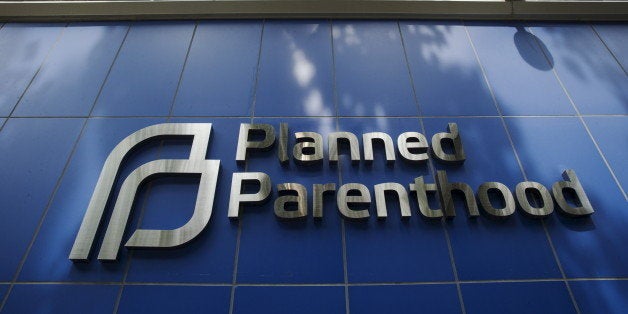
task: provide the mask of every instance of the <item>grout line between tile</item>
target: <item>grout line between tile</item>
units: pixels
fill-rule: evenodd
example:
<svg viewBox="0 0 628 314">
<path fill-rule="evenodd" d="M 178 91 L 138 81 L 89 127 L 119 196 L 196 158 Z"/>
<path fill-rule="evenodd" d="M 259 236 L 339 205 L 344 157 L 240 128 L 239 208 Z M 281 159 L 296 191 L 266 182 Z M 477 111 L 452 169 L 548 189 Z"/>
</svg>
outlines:
<svg viewBox="0 0 628 314">
<path fill-rule="evenodd" d="M 238 218 L 237 222 L 238 226 L 236 240 L 236 245 L 234 254 L 233 271 L 231 286 L 229 305 L 229 314 L 234 313 L 235 303 L 235 295 L 237 284 L 237 277 L 239 261 L 239 256 L 242 231 L 242 218 Z M 254 116 L 257 92 L 261 61 L 261 56 L 263 45 L 263 39 L 266 20 L 264 19 L 261 26 L 257 63 L 256 67 L 255 78 L 253 84 L 253 91 L 250 117 L 250 123 L 254 123 Z M 245 161 L 244 171 L 247 172 L 248 168 L 248 161 Z"/>
<path fill-rule="evenodd" d="M 8 113 L 7 122 L 12 116 L 32 84 L 37 77 L 39 73 L 46 63 L 51 53 L 56 47 L 58 43 L 62 37 L 69 23 L 65 23 L 64 28 L 60 31 L 55 40 L 46 53 L 44 58 L 37 69 L 24 89 L 20 95 L 17 101 L 13 106 L 9 114 Z M 1 132 L 5 124 L 4 124 L 0 128 Z M 1 311 L 2 306 L 0 306 Z"/>
<path fill-rule="evenodd" d="M 441 220 L 441 225 L 446 242 L 453 276 L 454 276 L 454 282 L 456 286 L 457 294 L 462 314 L 466 314 L 466 310 L 459 278 L 452 246 L 448 230 L 445 224 L 445 219 L 444 216 Z M 422 113 L 421 106 L 417 94 L 410 64 L 407 53 L 405 42 L 399 21 L 397 21 L 397 26 L 401 41 L 405 61 L 410 81 L 415 104 L 420 116 Z M 435 179 L 436 169 L 431 158 L 429 158 L 427 163 L 429 171 L 431 177 Z M 419 117 L 418 119 L 422 134 L 427 134 L 423 121 L 423 118 Z"/>
<path fill-rule="evenodd" d="M 590 28 L 592 29 L 595 34 L 605 47 L 619 66 L 623 71 L 626 74 L 624 75 L 628 75 L 627 71 L 626 70 L 621 63 L 615 54 L 606 43 L 593 24 L 589 23 Z"/>
</svg>

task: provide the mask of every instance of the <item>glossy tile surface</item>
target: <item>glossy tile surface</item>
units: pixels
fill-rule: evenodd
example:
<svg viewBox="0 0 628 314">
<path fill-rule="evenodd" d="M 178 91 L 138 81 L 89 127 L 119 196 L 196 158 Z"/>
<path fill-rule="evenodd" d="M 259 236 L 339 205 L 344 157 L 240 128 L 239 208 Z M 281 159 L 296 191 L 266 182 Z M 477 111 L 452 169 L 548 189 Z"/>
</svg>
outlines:
<svg viewBox="0 0 628 314">
<path fill-rule="evenodd" d="M 339 313 L 344 311 L 344 292 L 342 287 L 327 287 L 306 286 L 302 287 L 240 287 L 236 288 L 235 301 L 233 313 L 258 313 L 262 308 L 264 312 L 273 313 Z M 311 298 L 314 296 L 321 301 L 316 301 Z"/>
<path fill-rule="evenodd" d="M 462 24 L 450 22 L 405 22 L 400 22 L 401 31 L 403 35 L 405 49 L 411 70 L 414 86 L 422 115 L 431 116 L 458 115 L 496 115 L 497 111 L 489 89 L 468 37 L 467 32 Z"/>
<path fill-rule="evenodd" d="M 349 288 L 352 313 L 383 313 L 387 312 L 394 313 L 460 313 L 460 307 L 457 292 L 455 285 L 391 285 L 389 286 L 354 286 Z"/>
<path fill-rule="evenodd" d="M 262 21 L 204 21 L 199 22 L 190 51 L 173 111 L 175 115 L 194 116 L 250 116 L 259 52 L 260 38 L 262 27 Z"/>
<path fill-rule="evenodd" d="M 581 114 L 628 114 L 628 80 L 625 73 L 618 65 L 613 56 L 595 34 L 589 25 L 576 24 L 570 25 L 549 24 L 529 28 L 545 46 L 545 53 L 553 62 L 554 68 Z"/>
<path fill-rule="evenodd" d="M 578 301 L 578 305 L 582 312 L 587 313 L 623 313 L 628 306 L 628 281 L 604 280 L 602 281 L 578 281 L 569 283 L 575 297 Z"/>
<path fill-rule="evenodd" d="M 597 24 L 592 26 L 599 36 L 603 42 L 609 49 L 611 51 L 618 62 L 624 69 L 628 68 L 628 48 L 625 43 L 624 39 L 626 35 L 625 25 L 619 24 Z"/>
<path fill-rule="evenodd" d="M 31 85 L 19 104 L 14 114 L 18 116 L 85 116 L 89 114 L 116 54 L 128 30 L 129 23 L 75 23 L 68 26 L 65 30 Z"/>
<path fill-rule="evenodd" d="M 54 43 L 63 30 L 63 24 L 5 24 L 0 31 L 0 73 L 2 73 L 2 79 L 0 79 L 0 116 L 8 117 L 13 109 L 42 64 Z"/>
<path fill-rule="evenodd" d="M 585 121 L 595 140 L 602 151 L 612 170 L 625 192 L 628 187 L 628 167 L 626 167 L 626 160 L 628 160 L 628 147 L 624 144 L 628 143 L 628 117 L 586 117 Z"/>
<path fill-rule="evenodd" d="M 172 313 L 176 312 L 195 313 L 209 312 L 214 313 L 229 313 L 229 301 L 230 288 L 226 287 L 204 287 L 200 286 L 190 287 L 162 286 L 126 286 L 123 292 L 118 311 L 118 313 Z"/>
<path fill-rule="evenodd" d="M 115 285 L 60 285 L 56 284 L 46 285 L 27 285 L 14 286 L 10 296 L 2 312 L 11 313 L 88 313 L 110 313 L 114 310 L 114 306 L 119 287 Z M 71 302 L 67 299 L 71 296 Z"/>
<path fill-rule="evenodd" d="M 342 116 L 410 116 L 419 115 L 413 96 L 407 64 L 405 59 L 398 26 L 393 22 L 333 21 L 333 39 L 338 109 L 338 114 Z"/>
<path fill-rule="evenodd" d="M 570 277 L 605 277 L 626 276 L 628 272 L 628 251 L 623 249 L 628 231 L 624 227 L 628 222 L 628 212 L 625 200 L 581 123 L 578 118 L 546 118 L 542 119 L 512 118 L 506 120 L 513 136 L 514 145 L 519 152 L 522 164 L 526 170 L 529 180 L 540 182 L 549 188 L 555 181 L 562 180 L 561 175 L 565 169 L 574 169 L 595 211 L 590 217 L 570 218 L 556 213 L 547 219 L 546 223 L 566 275 Z"/>
<path fill-rule="evenodd" d="M 466 27 L 477 51 L 481 63 L 485 71 L 503 115 L 567 115 L 575 113 L 562 88 L 552 72 L 552 66 L 546 58 L 535 37 L 519 24 L 489 24 L 482 22 L 466 22 Z"/>
<path fill-rule="evenodd" d="M 0 146 L 3 152 L 0 156 L 0 187 L 0 196 L 3 201 L 0 207 L 0 228 L 5 235 L 0 240 L 0 248 L 4 256 L 0 261 L 0 280 L 5 281 L 12 280 L 19 262 L 26 251 L 36 229 L 42 214 L 46 208 L 74 144 L 83 124 L 83 119 L 9 119 L 0 133 Z"/>
<path fill-rule="evenodd" d="M 524 282 L 520 283 L 463 284 L 461 286 L 467 313 L 576 313 L 564 283 L 562 282 L 544 282 L 530 283 Z"/>
<path fill-rule="evenodd" d="M 195 26 L 193 22 L 139 22 L 133 23 L 94 109 L 93 114 L 97 116 L 167 116 L 170 111 L 185 59 Z"/>
<path fill-rule="evenodd" d="M 275 116 L 279 113 L 289 116 L 332 116 L 336 114 L 332 89 L 333 85 L 330 23 L 326 21 L 307 21 L 303 22 L 267 21 L 265 24 L 258 82 L 255 101 L 255 116 Z"/>
</svg>

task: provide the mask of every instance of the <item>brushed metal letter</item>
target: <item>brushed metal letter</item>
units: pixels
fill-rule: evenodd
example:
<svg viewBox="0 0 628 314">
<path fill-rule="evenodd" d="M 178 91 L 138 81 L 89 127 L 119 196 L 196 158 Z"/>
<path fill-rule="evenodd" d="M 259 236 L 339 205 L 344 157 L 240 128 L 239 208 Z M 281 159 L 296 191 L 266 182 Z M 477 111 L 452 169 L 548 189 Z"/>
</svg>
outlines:
<svg viewBox="0 0 628 314">
<path fill-rule="evenodd" d="M 307 216 L 307 192 L 306 188 L 302 185 L 297 183 L 286 183 L 282 184 L 277 185 L 278 192 L 287 191 L 296 191 L 298 195 L 282 195 L 278 197 L 275 201 L 274 206 L 274 211 L 275 215 L 279 218 L 285 219 L 289 219 L 302 218 Z M 297 210 L 285 210 L 286 203 L 297 203 Z"/>
<path fill-rule="evenodd" d="M 199 185 L 198 194 L 193 215 L 185 225 L 172 230 L 159 230 L 137 229 L 124 246 L 131 248 L 167 248 L 180 246 L 195 238 L 206 226 L 212 214 L 212 207 L 220 161 L 214 160 L 156 160 L 145 164 L 134 170 L 124 181 L 117 199 L 98 257 L 99 261 L 113 261 L 117 259 L 118 254 L 123 235 L 126 228 L 136 194 L 141 183 L 154 176 L 168 174 L 201 174 L 201 180 Z"/>
<path fill-rule="evenodd" d="M 404 186 L 398 183 L 389 182 L 375 185 L 374 188 L 376 203 L 377 217 L 383 219 L 387 218 L 387 211 L 385 195 L 386 195 L 386 191 L 390 191 L 396 193 L 399 201 L 400 209 L 402 218 L 408 218 L 411 216 L 411 212 L 409 204 L 408 194 Z"/>
<path fill-rule="evenodd" d="M 492 216 L 499 217 L 507 217 L 513 214 L 515 210 L 515 202 L 512 194 L 508 187 L 503 184 L 499 182 L 485 182 L 480 185 L 478 189 L 478 196 L 481 205 L 485 212 Z M 502 208 L 494 208 L 490 200 L 488 193 L 491 189 L 499 191 L 504 201 L 505 206 Z"/>
<path fill-rule="evenodd" d="M 397 139 L 397 144 L 400 155 L 406 160 L 409 161 L 418 162 L 428 160 L 428 156 L 427 151 L 429 146 L 427 140 L 423 134 L 416 132 L 406 132 L 399 135 Z M 419 152 L 414 153 L 409 150 L 418 151 Z"/>
<path fill-rule="evenodd" d="M 554 183 L 552 190 L 557 203 L 559 205 L 558 209 L 560 212 L 569 216 L 587 216 L 592 214 L 594 210 L 574 170 L 568 169 L 563 172 L 562 176 L 567 181 L 561 181 Z M 575 193 L 581 206 L 575 207 L 569 205 L 564 196 L 564 189 L 572 189 Z"/>
<path fill-rule="evenodd" d="M 323 217 L 323 197 L 326 192 L 335 192 L 336 188 L 336 183 L 328 183 L 326 184 L 313 184 L 313 216 L 315 219 L 319 219 Z"/>
<path fill-rule="evenodd" d="M 366 162 L 372 162 L 374 158 L 373 155 L 373 145 L 374 140 L 381 140 L 384 144 L 386 159 L 387 163 L 394 163 L 395 159 L 395 151 L 393 142 L 391 138 L 388 134 L 381 132 L 372 132 L 363 134 L 364 158 Z"/>
<path fill-rule="evenodd" d="M 278 157 L 281 164 L 286 164 L 289 160 L 287 149 L 288 149 L 288 131 L 289 133 L 288 124 L 286 123 L 280 123 L 280 135 L 278 149 Z"/>
<path fill-rule="evenodd" d="M 516 187 L 516 193 L 517 201 L 519 205 L 524 211 L 526 213 L 533 217 L 541 218 L 550 215 L 553 211 L 554 208 L 552 196 L 550 194 L 547 188 L 538 182 L 526 181 L 524 182 L 520 182 Z M 526 193 L 527 189 L 536 190 L 540 194 L 542 199 L 543 205 L 542 207 L 535 207 L 530 203 Z"/>
<path fill-rule="evenodd" d="M 263 203 L 269 197 L 271 190 L 271 182 L 270 178 L 267 174 L 260 172 L 244 172 L 240 173 L 233 173 L 232 180 L 228 214 L 229 219 L 239 219 L 240 209 L 240 204 L 246 203 L 251 204 Z M 244 181 L 255 181 L 259 183 L 260 187 L 258 192 L 251 194 L 244 194 L 242 191 L 242 186 Z"/>
<path fill-rule="evenodd" d="M 340 212 L 344 217 L 351 219 L 367 219 L 370 215 L 368 209 L 358 210 L 354 210 L 349 208 L 348 204 L 351 203 L 370 204 L 371 202 L 370 192 L 366 186 L 361 184 L 355 183 L 349 183 L 341 186 L 338 191 L 337 196 L 337 205 Z M 360 195 L 348 196 L 349 191 L 358 191 Z"/>
<path fill-rule="evenodd" d="M 452 218 L 456 216 L 454 203 L 452 195 L 452 191 L 459 191 L 463 193 L 465 198 L 466 204 L 468 211 L 468 216 L 471 218 L 479 216 L 477 205 L 475 198 L 474 192 L 468 184 L 457 182 L 449 183 L 445 171 L 437 171 L 437 178 L 436 183 L 438 188 L 441 205 L 447 218 Z"/>
<path fill-rule="evenodd" d="M 155 137 L 168 136 L 193 136 L 193 140 L 189 160 L 204 160 L 207 152 L 211 129 L 211 123 L 165 123 L 149 126 L 139 130 L 128 136 L 113 149 L 105 161 L 89 204 L 72 248 L 69 259 L 75 262 L 80 261 L 87 261 L 92 248 L 95 236 L 102 219 L 106 205 L 108 201 L 121 164 L 130 151 L 139 144 Z"/>
<path fill-rule="evenodd" d="M 456 123 L 448 123 L 448 132 L 445 132 L 434 134 L 432 138 L 432 152 L 435 158 L 439 161 L 446 164 L 451 164 L 464 163 L 466 157 L 462 143 L 461 136 L 458 127 Z M 451 140 L 453 144 L 453 154 L 446 153 L 443 149 L 443 140 L 447 139 Z"/>
<path fill-rule="evenodd" d="M 296 161 L 303 164 L 311 164 L 316 163 L 322 161 L 323 157 L 323 153 L 322 136 L 315 132 L 296 132 L 295 135 L 297 142 L 293 149 L 293 155 Z M 314 152 L 310 154 L 306 154 L 305 152 L 308 148 L 313 150 Z"/>
<path fill-rule="evenodd" d="M 329 160 L 330 164 L 335 164 L 338 160 L 339 148 L 338 148 L 340 140 L 345 140 L 349 142 L 351 159 L 352 163 L 356 163 L 360 161 L 361 155 L 360 157 L 359 143 L 356 135 L 350 132 L 333 132 L 328 135 L 328 150 Z"/>
<path fill-rule="evenodd" d="M 443 217 L 443 213 L 441 209 L 430 209 L 427 193 L 429 191 L 438 193 L 438 189 L 436 184 L 430 184 L 424 183 L 424 180 L 422 176 L 418 176 L 420 177 L 415 178 L 413 184 L 410 184 L 410 191 L 416 191 L 418 203 L 419 211 L 424 218 L 435 219 L 439 219 Z"/>
<path fill-rule="evenodd" d="M 247 157 L 248 150 L 265 150 L 270 148 L 275 143 L 275 135 L 273 126 L 269 124 L 254 124 L 242 123 L 240 126 L 236 156 L 236 161 L 239 163 L 244 163 Z M 251 131 L 255 132 L 260 130 L 264 135 L 263 141 L 249 141 L 249 136 Z"/>
</svg>

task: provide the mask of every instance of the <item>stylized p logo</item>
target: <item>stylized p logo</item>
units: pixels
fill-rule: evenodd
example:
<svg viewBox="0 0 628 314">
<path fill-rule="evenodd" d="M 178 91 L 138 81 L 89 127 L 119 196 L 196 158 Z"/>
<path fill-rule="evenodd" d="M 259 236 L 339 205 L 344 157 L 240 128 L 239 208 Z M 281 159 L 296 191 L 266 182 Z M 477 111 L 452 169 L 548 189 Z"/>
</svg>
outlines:
<svg viewBox="0 0 628 314">
<path fill-rule="evenodd" d="M 123 182 L 110 219 L 98 257 L 102 261 L 111 261 L 116 259 L 137 190 L 141 183 L 154 176 L 173 174 L 192 174 L 201 176 L 197 198 L 193 215 L 187 223 L 180 227 L 172 230 L 159 230 L 137 229 L 124 246 L 132 248 L 166 248 L 180 246 L 195 238 L 206 226 L 211 216 L 220 160 L 205 160 L 212 125 L 208 123 L 167 123 L 150 126 L 135 132 L 127 137 L 114 148 L 105 162 L 69 257 L 73 261 L 87 261 L 108 200 L 121 164 L 127 154 L 138 144 L 155 137 L 194 136 L 189 159 L 165 159 L 149 162 L 135 169 Z"/>
</svg>

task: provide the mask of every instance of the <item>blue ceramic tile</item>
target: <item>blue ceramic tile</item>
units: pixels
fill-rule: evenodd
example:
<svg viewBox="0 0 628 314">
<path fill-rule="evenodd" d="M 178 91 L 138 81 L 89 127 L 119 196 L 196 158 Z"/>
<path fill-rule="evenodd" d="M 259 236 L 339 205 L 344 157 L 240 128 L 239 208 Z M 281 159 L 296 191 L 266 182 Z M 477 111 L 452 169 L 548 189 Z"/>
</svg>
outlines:
<svg viewBox="0 0 628 314">
<path fill-rule="evenodd" d="M 187 64 L 184 71 L 174 110 L 174 115 L 191 116 L 250 116 L 255 77 L 257 70 L 262 23 L 258 21 L 244 21 L 232 22 L 208 21 L 199 22 L 190 51 Z"/>
<path fill-rule="evenodd" d="M 114 263 L 99 263 L 96 258 L 103 232 L 96 238 L 89 263 L 72 263 L 68 257 L 106 157 L 117 144 L 128 135 L 146 126 L 162 122 L 162 119 L 90 119 L 52 202 L 41 229 L 21 272 L 20 279 L 26 281 L 121 281 L 127 258 L 127 251 L 123 247 L 120 251 L 119 261 Z M 114 191 L 118 191 L 120 186 L 128 174 L 138 166 L 148 161 L 156 159 L 159 141 L 151 141 L 139 148 L 127 158 L 120 170 Z M 133 212 L 127 232 L 133 229 L 140 211 L 136 208 Z M 103 231 L 109 218 L 105 218 L 100 226 Z M 110 199 L 115 200 L 117 192 L 114 192 Z M 106 213 L 110 213 L 112 201 Z M 138 200 L 143 196 L 137 195 Z"/>
<path fill-rule="evenodd" d="M 546 49 L 546 55 L 551 58 L 557 73 L 581 114 L 628 114 L 628 82 L 626 74 L 588 24 L 543 24 L 530 29 L 535 34 Z"/>
<path fill-rule="evenodd" d="M 255 101 L 255 116 L 332 116 L 336 114 L 333 99 L 332 85 L 333 79 L 330 23 L 326 21 L 268 21 L 265 25 L 258 82 Z"/>
<path fill-rule="evenodd" d="M 461 311 L 457 290 L 455 285 L 450 285 L 396 285 L 374 286 L 353 286 L 349 288 L 349 296 L 351 313 L 421 313 L 460 313 Z"/>
<path fill-rule="evenodd" d="M 412 92 L 412 88 L 400 37 L 397 22 L 382 22 L 339 21 L 333 23 L 333 43 L 335 62 L 336 83 L 338 102 L 338 113 L 342 116 L 414 116 L 419 114 Z"/>
<path fill-rule="evenodd" d="M 8 116 L 15 106 L 39 68 L 56 40 L 63 29 L 63 24 L 6 24 L 0 31 L 0 75 L 2 78 L 0 81 L 0 116 Z"/>
<path fill-rule="evenodd" d="M 15 285 L 12 290 L 3 311 L 7 313 L 110 313 L 114 310 L 114 306 L 118 292 L 120 288 L 114 285 L 59 285 L 55 284 L 37 285 L 29 285 Z"/>
<path fill-rule="evenodd" d="M 235 154 L 240 123 L 246 121 L 238 119 L 177 119 L 170 122 L 196 122 L 213 123 L 207 159 L 220 159 L 221 163 L 211 219 L 205 231 L 189 244 L 174 250 L 142 250 L 134 251 L 127 281 L 136 282 L 212 282 L 232 283 L 233 275 L 234 254 L 236 245 L 237 225 L 227 218 L 232 173 L 238 171 L 235 161 Z M 193 180 L 174 177 L 167 177 L 152 181 L 149 196 L 138 208 L 143 208 L 142 229 L 173 229 L 182 225 L 192 216 L 198 188 L 198 178 Z M 189 145 L 169 145 L 162 148 L 160 158 L 185 158 L 189 151 Z"/>
<path fill-rule="evenodd" d="M 125 286 L 120 303 L 118 313 L 229 313 L 231 287 L 183 286 Z"/>
<path fill-rule="evenodd" d="M 497 115 L 497 111 L 481 69 L 464 28 L 459 22 L 439 22 L 400 22 L 408 60 L 412 73 L 414 85 L 422 115 Z"/>
<path fill-rule="evenodd" d="M 497 220 L 487 217 L 476 200 L 482 216 L 474 219 L 468 219 L 465 205 L 461 201 L 456 203 L 456 217 L 446 222 L 448 228 L 459 278 L 465 280 L 540 278 L 559 278 L 560 274 L 541 223 L 517 213 L 506 219 Z M 500 182 L 509 187 L 513 194 L 516 184 L 524 180 L 500 118 L 479 118 L 453 119 L 424 119 L 426 131 L 429 136 L 447 130 L 447 123 L 453 122 L 457 123 L 467 159 L 462 166 L 445 166 L 435 162 L 437 170 L 446 170 L 449 182 L 461 182 L 469 184 L 474 191 L 484 182 Z M 497 258 L 487 258 L 488 255 Z"/>
<path fill-rule="evenodd" d="M 599 24 L 597 25 L 593 25 L 593 27 L 604 43 L 610 50 L 613 54 L 617 60 L 623 67 L 624 69 L 628 68 L 628 45 L 626 45 L 625 39 L 627 32 L 625 24 Z"/>
<path fill-rule="evenodd" d="M 301 286 L 285 287 L 252 287 L 242 286 L 236 288 L 234 309 L 234 313 L 240 314 L 249 313 L 273 313 L 277 314 L 286 313 L 300 313 L 304 314 L 313 313 L 345 313 L 345 296 L 343 287 Z"/>
<path fill-rule="evenodd" d="M 69 156 L 83 123 L 83 119 L 9 119 L 0 133 L 0 167 L 0 187 L 0 198 L 2 202 L 0 209 L 0 228 L 6 236 L 0 240 L 0 250 L 4 252 L 0 264 L 0 281 L 10 281 L 34 233 L 40 218 L 47 205 L 59 177 Z"/>
<path fill-rule="evenodd" d="M 0 298 L 1 296 L 4 300 L 5 294 L 6 293 L 7 293 L 9 286 L 8 284 L 4 284 L 0 285 Z"/>
<path fill-rule="evenodd" d="M 47 59 L 37 76 L 20 102 L 14 114 L 18 116 L 86 116 L 92 107 L 114 58 L 129 27 L 127 23 L 78 23 L 69 25 Z"/>
<path fill-rule="evenodd" d="M 570 282 L 570 286 L 576 300 L 580 309 L 584 313 L 615 314 L 624 313 L 628 307 L 628 281 L 620 280 L 609 280 L 599 281 L 574 281 Z"/>
<path fill-rule="evenodd" d="M 365 221 L 346 221 L 347 270 L 349 282 L 401 282 L 454 280 L 444 232 L 440 221 L 426 221 L 419 216 L 416 194 L 408 192 L 412 217 L 406 220 L 401 219 L 397 197 L 387 197 L 388 218 L 384 220 L 377 220 L 375 204 L 374 184 L 393 182 L 401 184 L 408 189 L 408 185 L 414 182 L 414 177 L 423 176 L 427 183 L 435 182 L 430 178 L 427 164 L 411 164 L 403 161 L 398 154 L 394 166 L 386 166 L 383 146 L 375 145 L 374 161 L 369 165 L 362 161 L 357 165 L 352 165 L 348 153 L 343 150 L 339 161 L 341 170 L 342 183 L 360 183 L 366 185 L 371 193 L 370 218 Z M 396 148 L 397 136 L 404 132 L 413 131 L 422 133 L 418 119 L 412 118 L 397 119 L 391 118 L 348 119 L 339 120 L 339 130 L 353 132 L 362 144 L 362 134 L 370 132 L 385 132 L 391 136 Z M 363 145 L 361 145 L 361 155 L 364 159 Z"/>
<path fill-rule="evenodd" d="M 584 119 L 588 127 L 606 159 L 609 163 L 615 175 L 624 189 L 625 192 L 628 187 L 628 167 L 626 167 L 626 160 L 628 160 L 628 147 L 624 144 L 628 142 L 628 117 L 588 117 Z"/>
<path fill-rule="evenodd" d="M 238 264 L 237 283 L 316 283 L 343 282 L 342 239 L 340 221 L 336 209 L 334 195 L 325 196 L 322 221 L 315 221 L 312 216 L 312 202 L 313 184 L 338 183 L 337 168 L 331 168 L 326 160 L 319 166 L 302 166 L 295 164 L 291 158 L 289 165 L 282 167 L 277 158 L 276 149 L 263 153 L 250 153 L 246 171 L 260 171 L 268 174 L 271 178 L 273 190 L 271 200 L 260 206 L 243 206 L 240 226 L 242 230 Z M 304 185 L 308 194 L 308 217 L 300 221 L 293 220 L 281 221 L 275 217 L 273 209 L 274 200 L 277 196 L 277 184 L 294 182 Z M 293 133 L 311 131 L 320 133 L 326 141 L 328 133 L 334 131 L 336 121 L 332 118 L 305 119 L 256 119 L 254 123 L 271 123 L 279 133 L 279 122 L 289 123 L 289 132 L 291 138 L 288 151 L 292 156 L 292 147 L 295 143 Z"/>
<path fill-rule="evenodd" d="M 495 313 L 545 313 L 549 314 L 558 313 L 576 313 L 564 282 L 520 282 L 518 283 L 491 283 L 463 284 L 461 285 L 465 308 L 467 313 L 471 314 L 478 313 L 484 314 Z"/>
<path fill-rule="evenodd" d="M 555 212 L 546 221 L 555 248 L 567 277 L 611 277 L 628 275 L 628 252 L 625 248 L 625 240 L 628 236 L 628 231 L 625 227 L 628 223 L 628 212 L 625 199 L 618 188 L 579 119 L 575 118 L 510 118 L 507 122 L 524 168 L 529 180 L 540 182 L 550 189 L 553 183 L 562 179 L 561 174 L 565 169 L 574 169 L 592 205 L 596 211 L 591 217 L 569 218 Z"/>
<path fill-rule="evenodd" d="M 467 28 L 492 88 L 503 115 L 557 115 L 576 114 L 554 74 L 551 67 L 534 37 L 521 26 L 514 24 L 504 24 L 468 23 Z"/>
<path fill-rule="evenodd" d="M 123 45 L 107 79 L 93 112 L 97 116 L 167 116 L 170 110 L 193 32 L 195 23 L 187 22 L 139 22 L 132 25 Z"/>
</svg>

